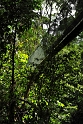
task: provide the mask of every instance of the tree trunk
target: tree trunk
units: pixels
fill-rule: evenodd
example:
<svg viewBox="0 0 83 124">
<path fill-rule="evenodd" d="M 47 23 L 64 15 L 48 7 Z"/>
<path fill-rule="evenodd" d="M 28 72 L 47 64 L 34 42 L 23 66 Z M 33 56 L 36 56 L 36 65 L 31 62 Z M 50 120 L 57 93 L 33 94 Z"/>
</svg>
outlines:
<svg viewBox="0 0 83 124">
<path fill-rule="evenodd" d="M 12 40 L 13 40 L 12 43 L 12 61 L 11 59 L 12 63 L 12 80 L 10 85 L 10 89 L 8 90 L 10 90 L 9 95 L 9 124 L 13 123 L 12 124 L 14 123 L 14 115 L 15 101 L 15 97 L 14 93 L 15 83 L 16 85 L 14 78 L 14 61 L 15 51 L 15 47 L 16 33 L 16 26 L 15 28 L 15 32 L 13 33 Z"/>
</svg>

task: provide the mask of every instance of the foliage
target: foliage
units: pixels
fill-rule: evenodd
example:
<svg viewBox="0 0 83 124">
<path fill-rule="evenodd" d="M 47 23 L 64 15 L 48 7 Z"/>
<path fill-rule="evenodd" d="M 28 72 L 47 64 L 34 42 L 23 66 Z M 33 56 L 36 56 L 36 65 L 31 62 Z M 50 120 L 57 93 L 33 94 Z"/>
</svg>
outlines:
<svg viewBox="0 0 83 124">
<path fill-rule="evenodd" d="M 58 53 L 58 55 L 52 58 L 52 60 L 45 63 L 44 68 L 40 67 L 42 72 L 39 76 L 36 76 L 37 72 L 31 72 L 31 68 L 30 67 L 26 67 L 28 56 L 24 51 L 20 51 L 20 44 L 18 45 L 19 49 L 15 56 L 15 83 L 16 81 L 15 88 L 15 101 L 16 99 L 15 108 L 15 121 L 19 123 L 23 122 L 24 123 L 50 123 L 48 124 L 54 123 L 52 124 L 70 123 L 71 114 L 79 109 L 79 105 L 80 105 L 83 99 L 82 97 L 83 93 L 82 80 L 83 76 L 81 70 L 81 65 L 80 67 L 82 60 L 81 61 L 82 46 L 82 42 L 77 42 L 77 38 L 76 41 L 68 46 L 65 47 L 62 51 Z M 3 67 L 1 68 L 0 79 L 0 86 L 1 90 L 0 92 L 2 95 L 0 104 L 3 104 L 0 109 L 1 109 L 1 113 L 2 117 L 0 118 L 1 122 L 5 123 L 6 122 L 3 122 L 8 120 L 9 100 L 9 90 L 11 79 L 11 63 L 10 65 L 11 59 L 9 53 L 9 49 L 6 55 L 4 55 L 4 59 L 6 59 L 3 64 Z M 35 76 L 37 77 L 35 79 L 34 76 Z"/>
<path fill-rule="evenodd" d="M 83 109 L 82 105 L 83 97 L 82 99 L 83 93 L 83 88 L 82 84 L 83 80 L 83 42 L 82 44 L 83 32 L 70 44 L 69 44 L 63 49 L 55 56 L 47 61 L 37 69 L 33 70 L 33 68 L 28 65 L 28 59 L 33 51 L 38 45 L 41 42 L 42 38 L 44 43 L 46 38 L 48 42 L 52 42 L 57 39 L 55 35 L 52 36 L 49 32 L 46 33 L 47 29 L 44 29 L 43 24 L 47 24 L 51 23 L 51 16 L 53 17 L 51 11 L 48 17 L 40 13 L 42 0 L 26 1 L 19 0 L 19 1 L 16 0 L 13 2 L 9 0 L 3 0 L 0 4 L 0 13 L 1 31 L 0 29 L 1 35 L 1 52 L 3 52 L 3 56 L 1 61 L 0 80 L 0 123 L 3 124 L 7 123 L 12 124 L 10 123 L 17 124 L 21 123 L 24 124 L 61 124 L 76 123 L 76 122 L 81 123 L 78 117 L 77 118 L 78 114 L 82 116 Z M 60 11 L 61 11 L 63 7 L 62 2 L 64 1 L 57 0 L 56 3 Z M 55 0 L 51 1 L 47 0 L 47 5 L 51 5 L 52 2 L 55 3 Z M 70 12 L 71 10 L 69 7 L 67 12 Z M 64 28 L 60 27 L 59 30 L 60 31 Z M 38 12 L 34 12 L 34 10 L 39 10 Z M 10 122 L 11 118 L 9 117 L 13 117 L 12 121 Z M 74 4 L 72 0 L 69 2 Z M 7 49 L 5 52 L 3 48 Z M 75 121 L 74 118 L 78 119 Z M 62 15 L 64 11 L 60 14 Z M 69 18 L 71 22 L 72 19 Z M 68 19 L 68 23 L 70 23 L 69 21 Z M 11 112 L 11 108 L 13 108 L 12 110 Z"/>
<path fill-rule="evenodd" d="M 6 46 L 7 44 L 11 44 L 12 41 L 13 43 L 13 34 L 16 27 L 17 33 L 19 35 L 23 34 L 22 33 L 25 29 L 29 29 L 30 28 L 32 23 L 32 19 L 34 19 L 34 17 L 38 17 L 38 14 L 34 12 L 35 9 L 39 9 L 41 5 L 42 0 L 41 1 L 37 0 L 32 0 L 34 1 L 28 0 L 24 0 L 26 1 L 20 0 L 19 1 L 17 0 L 13 1 L 9 0 L 4 0 L 0 1 L 0 55 L 2 52 L 6 52 Z"/>
</svg>

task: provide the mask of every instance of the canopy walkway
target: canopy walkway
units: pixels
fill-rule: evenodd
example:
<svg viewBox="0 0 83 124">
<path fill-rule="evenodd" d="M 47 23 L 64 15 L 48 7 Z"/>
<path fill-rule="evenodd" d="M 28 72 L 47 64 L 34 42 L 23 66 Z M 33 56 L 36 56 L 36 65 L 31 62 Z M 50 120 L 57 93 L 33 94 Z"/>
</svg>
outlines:
<svg viewBox="0 0 83 124">
<path fill-rule="evenodd" d="M 73 20 L 70 25 L 68 25 L 66 29 L 64 31 L 62 35 L 60 35 L 60 37 L 51 44 L 48 48 L 49 49 L 44 49 L 44 45 L 41 45 L 41 43 L 33 53 L 29 59 L 29 63 L 32 67 L 36 67 L 38 68 L 43 65 L 46 61 L 51 60 L 51 58 L 55 55 L 62 49 L 70 42 L 83 30 L 83 11 L 81 11 L 81 13 L 74 19 Z M 45 38 L 43 40 L 42 38 L 42 42 L 44 40 L 45 42 Z M 52 40 L 51 38 L 50 40 Z M 48 44 L 47 45 L 48 47 Z"/>
</svg>

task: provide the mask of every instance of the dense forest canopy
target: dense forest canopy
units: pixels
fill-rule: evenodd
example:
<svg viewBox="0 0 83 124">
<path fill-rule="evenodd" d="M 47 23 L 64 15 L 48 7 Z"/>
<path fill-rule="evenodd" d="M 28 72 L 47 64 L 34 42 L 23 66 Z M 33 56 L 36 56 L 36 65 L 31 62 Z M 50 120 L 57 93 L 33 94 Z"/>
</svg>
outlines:
<svg viewBox="0 0 83 124">
<path fill-rule="evenodd" d="M 64 31 L 81 12 L 82 11 L 83 1 L 81 0 L 24 0 L 26 1 L 20 0 L 13 0 L 15 1 L 7 0 L 2 0 L 0 3 L 0 123 L 3 124 L 62 124 L 83 124 L 83 109 L 82 105 L 83 101 L 83 42 L 82 44 L 83 36 L 83 31 L 70 43 L 61 50 L 57 55 L 53 55 L 53 57 L 49 56 L 49 60 L 44 62 L 44 65 L 40 64 L 39 67 L 34 70 L 31 66 L 28 66 L 28 60 L 30 56 L 35 49 L 39 44 L 43 44 L 45 51 L 50 46 L 62 35 Z"/>
</svg>

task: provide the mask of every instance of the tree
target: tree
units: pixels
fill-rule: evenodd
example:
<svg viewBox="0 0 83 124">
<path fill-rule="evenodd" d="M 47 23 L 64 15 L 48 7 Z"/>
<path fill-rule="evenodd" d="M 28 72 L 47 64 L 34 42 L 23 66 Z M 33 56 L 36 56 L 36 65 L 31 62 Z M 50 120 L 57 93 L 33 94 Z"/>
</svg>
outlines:
<svg viewBox="0 0 83 124">
<path fill-rule="evenodd" d="M 71 44 L 67 46 L 55 56 L 47 61 L 37 69 L 34 70 L 32 67 L 28 66 L 28 58 L 32 52 L 41 41 L 43 37 L 47 39 L 48 44 L 51 45 L 58 36 L 54 34 L 51 35 L 49 32 L 52 21 L 51 14 L 52 14 L 50 10 L 49 18 L 41 14 L 40 7 L 40 1 L 31 1 L 35 3 L 31 3 L 30 1 L 24 3 L 22 0 L 18 2 L 18 1 L 13 2 L 5 0 L 1 2 L 1 24 L 1 43 L 3 40 L 4 47 L 6 48 L 6 52 L 4 53 L 1 61 L 2 65 L 0 75 L 0 88 L 1 88 L 0 92 L 1 96 L 0 107 L 1 111 L 0 112 L 1 116 L 0 120 L 2 124 L 5 123 L 28 123 L 39 124 L 37 123 L 44 124 L 51 124 L 70 123 L 71 115 L 74 112 L 79 109 L 79 106 L 82 100 L 82 90 L 83 92 L 82 81 L 83 76 L 82 73 L 82 66 L 80 67 L 82 56 L 82 44 L 79 39 L 83 34 L 79 37 Z M 66 8 L 62 7 L 64 5 L 71 6 L 64 2 L 65 3 L 62 6 L 60 1 L 56 1 L 57 7 L 58 7 L 61 13 L 60 16 L 61 18 Z M 43 24 L 48 24 L 49 31 L 45 34 L 47 30 L 42 27 Z M 35 8 L 40 10 L 35 15 L 40 16 L 33 18 L 35 14 L 33 11 Z M 52 2 L 56 3 L 53 1 L 46 1 L 48 7 L 50 4 L 52 10 Z M 68 7 L 68 9 L 65 18 L 70 11 Z M 5 10 L 7 15 L 4 16 Z M 4 28 L 2 26 L 8 24 Z M 11 5 L 13 9 L 11 11 Z M 28 16 L 26 14 L 28 10 Z M 11 15 L 13 15 L 13 20 L 11 16 Z M 68 23 L 70 23 L 69 20 L 68 18 Z M 16 42 L 16 37 L 18 38 Z M 3 51 L 3 47 L 1 45 L 2 49 Z M 32 25 L 29 23 L 32 22 Z M 28 6 L 29 8 L 25 7 Z M 45 40 L 42 41 L 45 42 Z M 51 41 L 51 43 L 48 42 Z M 65 30 L 64 26 L 63 27 Z"/>
<path fill-rule="evenodd" d="M 16 102 L 15 101 L 15 88 L 14 88 L 16 83 L 15 80 L 15 53 L 16 47 L 15 49 L 16 39 L 17 34 L 19 37 L 23 31 L 24 32 L 25 29 L 29 29 L 31 25 L 32 18 L 34 18 L 34 17 L 39 15 L 35 14 L 34 9 L 36 9 L 40 8 L 41 4 L 41 1 L 28 1 L 26 0 L 25 2 L 21 0 L 22 1 L 17 1 L 17 0 L 13 2 L 9 0 L 10 1 L 6 1 L 4 0 L 0 2 L 0 12 L 1 10 L 0 16 L 1 14 L 0 18 L 1 24 L 0 31 L 1 37 L 0 35 L 1 46 L 0 44 L 1 49 L 0 49 L 1 51 L 0 52 L 2 59 L 5 59 L 6 56 L 2 53 L 9 54 L 7 53 L 11 50 L 10 55 L 11 53 L 11 57 L 8 58 L 8 55 L 7 58 L 8 59 L 9 59 L 11 66 L 12 73 L 10 73 L 12 78 L 11 80 L 12 80 L 9 87 L 10 87 L 9 90 L 9 114 L 8 112 L 9 116 L 9 123 L 13 123 L 15 121 L 14 118 L 14 111 Z M 2 62 L 1 60 L 1 65 L 3 66 Z M 3 54 L 4 58 L 2 56 Z M 8 52 L 7 51 L 8 49 Z"/>
<path fill-rule="evenodd" d="M 14 2 L 10 0 L 2 0 L 0 3 L 0 41 L 1 41 L 0 45 L 1 49 L 0 50 L 1 50 L 0 55 L 2 51 L 3 52 L 7 52 L 5 51 L 6 47 L 6 44 L 11 44 L 13 36 L 13 34 L 12 34 L 15 28 L 15 26 L 17 31 L 16 32 L 19 36 L 25 29 L 29 29 L 31 25 L 31 22 L 34 17 L 38 16 L 39 15 L 32 10 L 39 9 L 41 5 L 41 1 L 37 0 L 36 1 L 32 1 L 26 0 L 25 2 L 22 0 L 18 0 L 20 1 L 15 0 Z M 17 28 L 16 26 L 17 25 Z"/>
</svg>

